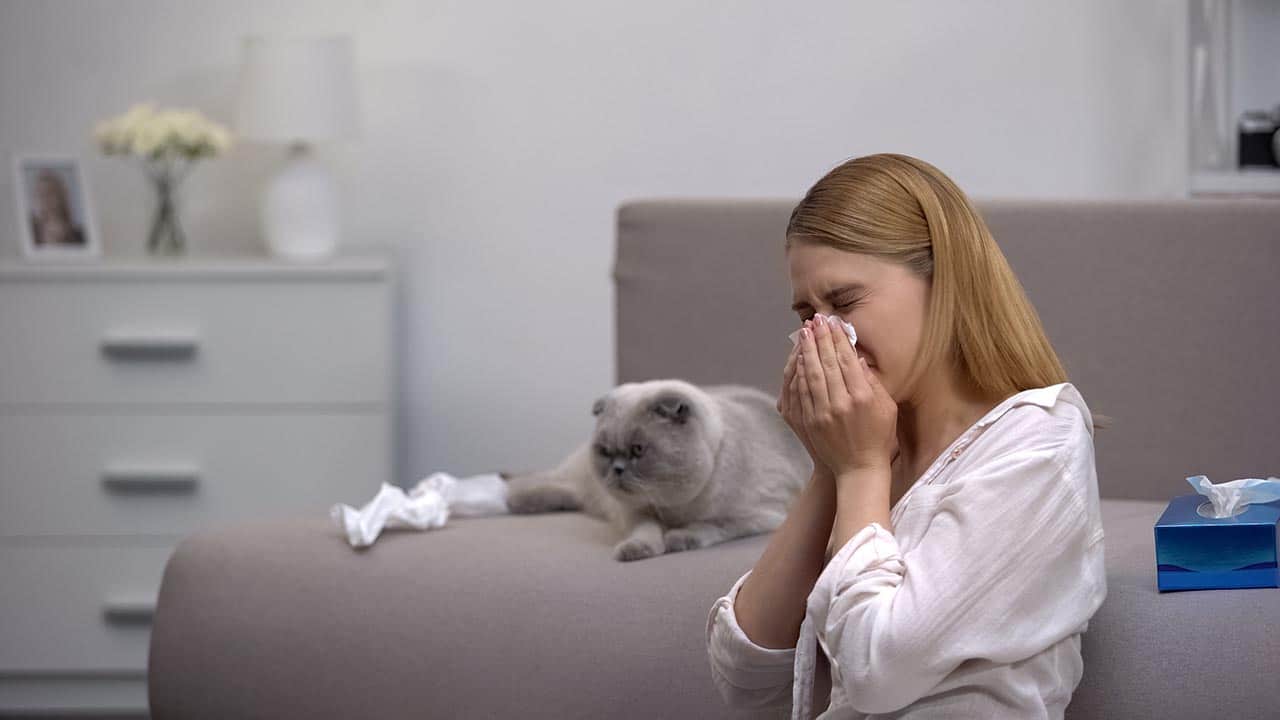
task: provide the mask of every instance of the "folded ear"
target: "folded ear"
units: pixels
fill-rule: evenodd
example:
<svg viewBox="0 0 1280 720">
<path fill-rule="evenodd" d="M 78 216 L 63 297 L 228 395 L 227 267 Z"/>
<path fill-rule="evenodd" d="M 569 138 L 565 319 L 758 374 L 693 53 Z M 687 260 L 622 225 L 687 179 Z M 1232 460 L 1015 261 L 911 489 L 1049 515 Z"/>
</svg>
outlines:
<svg viewBox="0 0 1280 720">
<path fill-rule="evenodd" d="M 676 423 L 685 423 L 690 411 L 689 403 L 683 395 L 669 394 L 658 397 L 650 407 L 651 411 Z"/>
<path fill-rule="evenodd" d="M 603 412 L 605 401 L 603 396 L 594 401 L 592 408 L 592 416 L 598 416 Z"/>
</svg>

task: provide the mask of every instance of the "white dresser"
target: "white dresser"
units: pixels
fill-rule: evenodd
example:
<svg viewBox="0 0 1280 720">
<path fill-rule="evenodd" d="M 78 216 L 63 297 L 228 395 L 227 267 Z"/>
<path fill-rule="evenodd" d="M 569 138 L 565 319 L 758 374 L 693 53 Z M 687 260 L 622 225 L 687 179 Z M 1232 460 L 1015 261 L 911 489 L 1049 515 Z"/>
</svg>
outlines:
<svg viewBox="0 0 1280 720">
<path fill-rule="evenodd" d="M 301 514 L 326 516 L 333 503 L 362 504 L 386 481 L 393 482 L 393 333 L 395 281 L 387 255 L 376 252 L 299 265 L 260 257 L 104 259 L 76 264 L 0 262 L 0 712 L 98 710 L 145 713 L 150 620 L 166 560 L 181 538 L 199 529 Z"/>
</svg>

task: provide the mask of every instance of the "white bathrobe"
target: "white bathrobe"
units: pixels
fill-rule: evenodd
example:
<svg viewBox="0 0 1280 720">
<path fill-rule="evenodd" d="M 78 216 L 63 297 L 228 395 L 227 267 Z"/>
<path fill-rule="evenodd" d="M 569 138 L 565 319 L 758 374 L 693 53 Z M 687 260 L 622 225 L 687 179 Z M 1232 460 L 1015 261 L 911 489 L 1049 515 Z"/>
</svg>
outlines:
<svg viewBox="0 0 1280 720">
<path fill-rule="evenodd" d="M 796 648 L 772 649 L 753 644 L 736 621 L 733 601 L 749 570 L 712 606 L 705 629 L 713 681 L 726 702 L 735 707 L 784 706 L 790 699 L 793 719 L 812 719 L 815 660 L 820 648 L 830 663 L 832 686 L 830 706 L 818 716 L 823 720 L 861 720 L 865 718 L 1060 718 L 1083 673 L 1079 639 L 1106 595 L 1103 537 L 1094 456 L 1092 414 L 1072 383 L 1025 390 L 1005 399 L 952 443 L 891 509 L 892 532 L 875 522 L 862 528 L 832 556 L 812 588 Z"/>
</svg>

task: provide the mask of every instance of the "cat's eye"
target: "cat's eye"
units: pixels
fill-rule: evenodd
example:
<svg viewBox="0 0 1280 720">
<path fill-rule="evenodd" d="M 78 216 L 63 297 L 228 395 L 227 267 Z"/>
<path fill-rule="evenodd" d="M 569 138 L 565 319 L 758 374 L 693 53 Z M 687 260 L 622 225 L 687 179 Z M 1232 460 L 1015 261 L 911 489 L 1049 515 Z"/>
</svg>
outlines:
<svg viewBox="0 0 1280 720">
<path fill-rule="evenodd" d="M 642 455 L 645 449 L 643 445 L 639 444 L 633 444 L 630 449 L 633 457 L 638 457 Z"/>
<path fill-rule="evenodd" d="M 596 452 L 601 456 L 608 457 L 609 453 L 607 448 L 601 444 L 597 444 L 595 447 Z"/>
</svg>

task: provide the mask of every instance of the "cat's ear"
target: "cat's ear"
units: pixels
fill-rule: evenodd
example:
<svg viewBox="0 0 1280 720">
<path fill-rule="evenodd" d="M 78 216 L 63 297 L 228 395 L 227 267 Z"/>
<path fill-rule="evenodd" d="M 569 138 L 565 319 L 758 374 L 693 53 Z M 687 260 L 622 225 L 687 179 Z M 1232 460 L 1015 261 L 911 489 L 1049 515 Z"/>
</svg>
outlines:
<svg viewBox="0 0 1280 720">
<path fill-rule="evenodd" d="M 592 408 L 592 416 L 598 416 L 603 412 L 605 403 L 605 398 L 602 396 L 594 401 Z"/>
<path fill-rule="evenodd" d="M 684 396 L 676 394 L 669 394 L 658 397 L 650 407 L 651 411 L 678 424 L 683 424 L 688 418 L 690 407 L 688 401 Z"/>
</svg>

